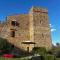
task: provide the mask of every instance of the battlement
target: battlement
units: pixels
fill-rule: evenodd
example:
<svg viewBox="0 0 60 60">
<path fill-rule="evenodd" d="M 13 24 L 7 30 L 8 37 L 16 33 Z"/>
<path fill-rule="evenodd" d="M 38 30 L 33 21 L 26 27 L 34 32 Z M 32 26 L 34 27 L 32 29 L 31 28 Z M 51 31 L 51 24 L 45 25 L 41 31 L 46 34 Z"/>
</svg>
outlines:
<svg viewBox="0 0 60 60">
<path fill-rule="evenodd" d="M 43 13 L 48 13 L 48 10 L 45 8 L 33 7 L 30 9 L 30 12 L 35 12 L 40 13 L 38 12 Z"/>
</svg>

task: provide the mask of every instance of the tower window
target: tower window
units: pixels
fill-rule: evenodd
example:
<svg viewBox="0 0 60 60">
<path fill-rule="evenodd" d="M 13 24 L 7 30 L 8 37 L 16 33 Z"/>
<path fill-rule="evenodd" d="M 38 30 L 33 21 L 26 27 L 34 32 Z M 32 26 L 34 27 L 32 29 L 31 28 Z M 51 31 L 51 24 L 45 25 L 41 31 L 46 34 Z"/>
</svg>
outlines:
<svg viewBox="0 0 60 60">
<path fill-rule="evenodd" d="M 11 24 L 11 25 L 16 26 L 16 21 L 12 21 Z"/>
<path fill-rule="evenodd" d="M 13 26 L 19 26 L 19 23 L 16 21 L 12 21 L 11 24 Z"/>
<path fill-rule="evenodd" d="M 40 19 L 40 24 L 42 22 Z"/>
<path fill-rule="evenodd" d="M 11 37 L 15 37 L 15 31 L 11 31 Z"/>
<path fill-rule="evenodd" d="M 44 34 L 42 32 L 42 37 L 44 37 Z"/>
</svg>

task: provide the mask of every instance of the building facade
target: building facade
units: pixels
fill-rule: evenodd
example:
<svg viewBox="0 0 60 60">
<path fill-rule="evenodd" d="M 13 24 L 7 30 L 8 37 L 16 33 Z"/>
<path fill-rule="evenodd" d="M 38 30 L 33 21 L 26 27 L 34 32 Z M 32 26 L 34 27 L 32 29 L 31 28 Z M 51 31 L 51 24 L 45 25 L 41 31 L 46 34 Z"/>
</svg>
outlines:
<svg viewBox="0 0 60 60">
<path fill-rule="evenodd" d="M 52 43 L 50 33 L 50 31 L 48 19 L 48 13 L 47 9 L 35 7 L 32 7 L 29 12 L 28 14 L 24 14 L 9 16 L 7 16 L 7 20 L 3 27 L 2 26 L 0 37 L 6 38 L 8 41 L 9 42 L 12 44 L 13 44 L 21 49 L 26 50 L 27 50 L 29 46 L 29 51 L 31 51 L 33 47 L 45 47 L 47 49 L 51 49 L 52 47 Z M 24 44 L 21 42 L 31 42 L 29 41 L 36 43 L 34 44 Z"/>
</svg>

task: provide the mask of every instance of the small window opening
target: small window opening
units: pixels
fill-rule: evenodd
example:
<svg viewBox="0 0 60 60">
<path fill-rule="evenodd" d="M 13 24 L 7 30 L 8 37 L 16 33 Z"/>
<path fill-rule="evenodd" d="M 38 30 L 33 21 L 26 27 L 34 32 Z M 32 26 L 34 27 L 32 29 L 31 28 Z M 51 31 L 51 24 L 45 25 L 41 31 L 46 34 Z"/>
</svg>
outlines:
<svg viewBox="0 0 60 60">
<path fill-rule="evenodd" d="M 40 24 L 42 22 L 40 19 Z"/>
<path fill-rule="evenodd" d="M 19 23 L 16 21 L 12 21 L 11 24 L 13 26 L 19 26 Z"/>
<path fill-rule="evenodd" d="M 16 21 L 12 21 L 11 24 L 11 25 L 16 26 L 17 22 L 16 24 Z"/>
<path fill-rule="evenodd" d="M 15 31 L 11 31 L 11 37 L 15 37 Z"/>
<path fill-rule="evenodd" d="M 42 32 L 42 37 L 44 37 L 44 34 Z"/>
</svg>

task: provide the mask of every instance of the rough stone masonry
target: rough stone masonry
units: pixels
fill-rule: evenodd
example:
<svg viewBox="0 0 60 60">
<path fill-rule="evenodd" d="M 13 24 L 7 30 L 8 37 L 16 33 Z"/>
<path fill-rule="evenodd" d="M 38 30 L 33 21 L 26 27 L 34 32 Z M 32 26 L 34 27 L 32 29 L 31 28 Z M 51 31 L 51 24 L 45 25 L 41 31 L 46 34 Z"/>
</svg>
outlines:
<svg viewBox="0 0 60 60">
<path fill-rule="evenodd" d="M 36 7 L 32 7 L 29 12 L 28 14 L 24 14 L 9 16 L 7 16 L 7 20 L 3 27 L 0 29 L 1 30 L 0 35 L 0 37 L 6 38 L 8 41 L 9 42 L 12 44 L 13 44 L 21 49 L 25 50 L 26 52 L 29 46 L 29 50 L 30 52 L 33 48 L 34 47 L 45 47 L 47 49 L 51 49 L 52 47 L 52 43 L 50 33 L 50 31 L 48 19 L 48 13 L 47 9 L 43 8 Z M 30 41 L 36 43 L 34 44 L 24 44 L 21 42 L 29 42 Z"/>
</svg>

